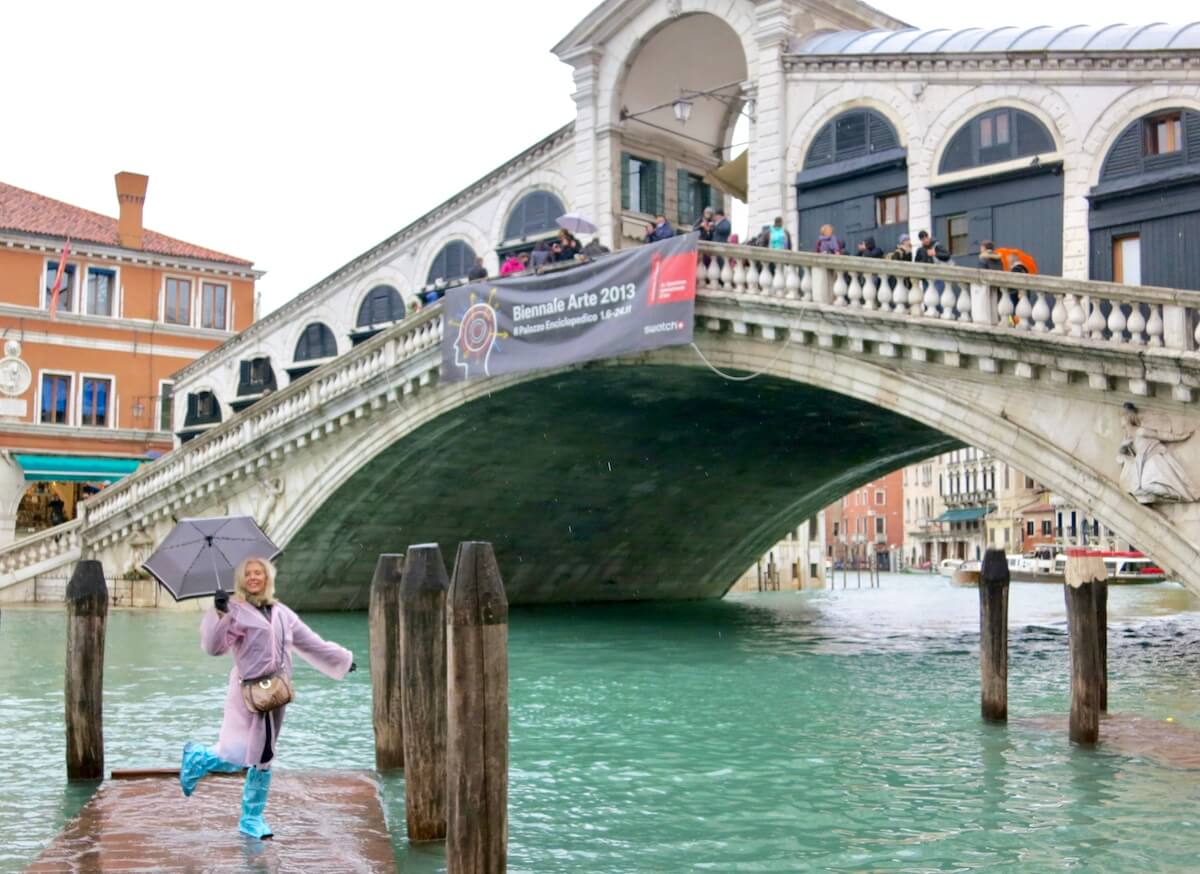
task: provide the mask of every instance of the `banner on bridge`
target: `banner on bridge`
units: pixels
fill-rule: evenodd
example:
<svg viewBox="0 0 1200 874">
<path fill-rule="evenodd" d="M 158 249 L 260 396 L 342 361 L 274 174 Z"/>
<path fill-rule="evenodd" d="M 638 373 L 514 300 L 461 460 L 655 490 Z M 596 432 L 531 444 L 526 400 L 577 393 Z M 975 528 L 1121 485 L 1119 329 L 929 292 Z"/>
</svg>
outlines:
<svg viewBox="0 0 1200 874">
<path fill-rule="evenodd" d="M 443 380 L 458 381 L 557 366 L 692 342 L 698 234 L 693 233 L 601 257 L 578 266 L 544 274 L 481 281 L 450 290 L 444 297 Z"/>
</svg>

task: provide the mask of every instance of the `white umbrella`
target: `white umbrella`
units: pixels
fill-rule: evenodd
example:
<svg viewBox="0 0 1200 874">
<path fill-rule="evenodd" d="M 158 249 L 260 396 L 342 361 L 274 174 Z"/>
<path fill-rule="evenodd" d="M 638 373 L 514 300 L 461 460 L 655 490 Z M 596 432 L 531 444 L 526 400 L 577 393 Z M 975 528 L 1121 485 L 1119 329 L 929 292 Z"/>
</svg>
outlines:
<svg viewBox="0 0 1200 874">
<path fill-rule="evenodd" d="M 556 222 L 558 226 L 574 234 L 587 233 L 594 233 L 597 227 L 588 219 L 578 214 L 568 213 L 557 218 Z"/>
</svg>

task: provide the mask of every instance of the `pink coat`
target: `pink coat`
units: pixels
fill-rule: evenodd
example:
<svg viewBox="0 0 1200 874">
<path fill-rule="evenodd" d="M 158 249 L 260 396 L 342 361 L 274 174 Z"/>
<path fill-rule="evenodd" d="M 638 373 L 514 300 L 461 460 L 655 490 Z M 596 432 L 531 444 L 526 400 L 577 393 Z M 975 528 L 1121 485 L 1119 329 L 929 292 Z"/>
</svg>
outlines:
<svg viewBox="0 0 1200 874">
<path fill-rule="evenodd" d="M 270 624 L 260 610 L 240 600 L 230 600 L 227 614 L 220 614 L 214 609 L 205 612 L 201 625 L 201 646 L 206 653 L 216 656 L 232 650 L 234 663 L 230 673 L 220 736 L 215 753 L 226 761 L 245 766 L 260 764 L 266 740 L 266 721 L 262 715 L 249 710 L 243 700 L 240 680 L 261 677 L 280 671 L 292 676 L 292 651 L 297 652 L 312 666 L 333 679 L 342 679 L 352 664 L 352 653 L 339 645 L 325 641 L 315 633 L 289 608 L 277 601 L 272 607 Z M 271 713 L 273 733 L 271 747 L 275 750 L 286 706 Z M 297 689 L 297 698 L 304 693 Z"/>
</svg>

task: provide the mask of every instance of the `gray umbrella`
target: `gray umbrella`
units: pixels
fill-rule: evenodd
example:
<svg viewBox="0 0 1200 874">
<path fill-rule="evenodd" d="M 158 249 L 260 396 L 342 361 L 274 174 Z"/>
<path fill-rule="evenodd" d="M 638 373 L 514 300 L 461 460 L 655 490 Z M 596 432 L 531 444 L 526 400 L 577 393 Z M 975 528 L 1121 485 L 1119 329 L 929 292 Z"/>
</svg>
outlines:
<svg viewBox="0 0 1200 874">
<path fill-rule="evenodd" d="M 589 233 L 594 233 L 597 227 L 589 220 L 581 215 L 572 213 L 568 213 L 561 216 L 556 219 L 556 223 L 561 227 L 574 234 Z"/>
<path fill-rule="evenodd" d="M 220 589 L 232 591 L 234 570 L 241 561 L 251 558 L 272 560 L 282 552 L 263 532 L 251 517 L 245 516 L 194 518 L 181 520 L 143 565 L 177 600 L 208 596 Z"/>
</svg>

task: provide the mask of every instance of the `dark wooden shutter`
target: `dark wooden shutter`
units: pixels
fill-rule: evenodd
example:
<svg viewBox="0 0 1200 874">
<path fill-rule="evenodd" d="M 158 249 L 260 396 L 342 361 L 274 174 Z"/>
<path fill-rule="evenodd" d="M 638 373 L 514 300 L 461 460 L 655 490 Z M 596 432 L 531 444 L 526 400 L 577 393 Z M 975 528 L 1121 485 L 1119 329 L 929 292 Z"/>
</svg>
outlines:
<svg viewBox="0 0 1200 874">
<path fill-rule="evenodd" d="M 1186 111 L 1182 115 L 1182 119 L 1187 156 L 1186 160 L 1188 164 L 1200 164 L 1200 112 Z"/>
<path fill-rule="evenodd" d="M 622 152 L 620 156 L 621 198 L 621 208 L 628 211 L 631 207 L 630 186 L 630 163 L 631 157 L 628 153 Z"/>
<path fill-rule="evenodd" d="M 942 157 L 939 167 L 939 173 L 946 173 L 967 168 L 973 165 L 973 145 L 977 121 L 965 125 L 952 137 Z"/>
<path fill-rule="evenodd" d="M 969 244 L 971 251 L 977 252 L 983 240 L 993 239 L 992 208 L 985 208 L 968 212 L 968 226 Z M 941 241 L 949 250 L 949 242 L 948 238 Z M 977 266 L 974 264 L 966 264 L 961 266 Z"/>
<path fill-rule="evenodd" d="M 665 164 L 661 161 L 653 161 L 651 177 L 653 181 L 653 189 L 650 201 L 653 207 L 651 211 L 655 214 L 665 214 Z"/>
<path fill-rule="evenodd" d="M 832 162 L 834 141 L 833 128 L 833 121 L 823 126 L 814 139 L 807 153 L 804 165 L 805 169 L 826 165 Z"/>
<path fill-rule="evenodd" d="M 1138 120 L 1125 129 L 1110 149 L 1101 171 L 1101 181 L 1126 177 L 1138 174 L 1142 171 L 1143 148 L 1142 140 L 1143 120 Z"/>
<path fill-rule="evenodd" d="M 690 181 L 690 174 L 686 169 L 678 168 L 677 173 L 677 222 L 680 226 L 689 225 L 696 219 L 693 213 L 695 209 L 692 199 L 692 191 Z"/>
<path fill-rule="evenodd" d="M 869 146 L 871 153 L 897 147 L 899 143 L 897 134 L 891 124 L 882 116 L 874 112 L 868 112 L 869 122 Z"/>
</svg>

